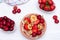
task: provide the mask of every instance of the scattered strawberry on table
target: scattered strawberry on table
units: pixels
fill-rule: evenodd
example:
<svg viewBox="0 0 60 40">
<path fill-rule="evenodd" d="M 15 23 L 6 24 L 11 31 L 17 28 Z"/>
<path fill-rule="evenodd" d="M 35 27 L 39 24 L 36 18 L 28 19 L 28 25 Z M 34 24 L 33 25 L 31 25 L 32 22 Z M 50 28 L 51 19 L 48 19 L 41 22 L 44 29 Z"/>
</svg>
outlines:
<svg viewBox="0 0 60 40">
<path fill-rule="evenodd" d="M 0 29 L 3 29 L 5 31 L 13 31 L 14 29 L 15 22 L 7 17 L 5 15 L 4 17 L 0 17 Z"/>
<path fill-rule="evenodd" d="M 38 0 L 39 6 L 39 8 L 45 11 L 53 11 L 56 7 L 53 1 L 54 0 Z"/>
</svg>

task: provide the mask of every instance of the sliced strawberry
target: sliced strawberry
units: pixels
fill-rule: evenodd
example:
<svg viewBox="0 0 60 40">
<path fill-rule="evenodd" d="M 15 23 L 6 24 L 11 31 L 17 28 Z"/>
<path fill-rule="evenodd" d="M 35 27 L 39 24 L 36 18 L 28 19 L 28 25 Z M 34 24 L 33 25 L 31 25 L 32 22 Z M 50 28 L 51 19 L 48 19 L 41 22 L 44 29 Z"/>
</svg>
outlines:
<svg viewBox="0 0 60 40">
<path fill-rule="evenodd" d="M 39 24 L 40 20 L 37 20 L 33 23 L 35 24 Z"/>
<path fill-rule="evenodd" d="M 37 33 L 37 35 L 41 35 L 42 33 L 42 31 L 40 29 Z"/>
<path fill-rule="evenodd" d="M 24 24 L 24 29 L 27 30 L 28 30 L 28 24 Z"/>
<path fill-rule="evenodd" d="M 37 25 L 33 25 L 32 30 L 33 33 L 37 33 L 38 29 Z"/>
<path fill-rule="evenodd" d="M 31 23 L 31 20 L 27 17 L 23 20 L 25 20 L 29 23 Z"/>
</svg>

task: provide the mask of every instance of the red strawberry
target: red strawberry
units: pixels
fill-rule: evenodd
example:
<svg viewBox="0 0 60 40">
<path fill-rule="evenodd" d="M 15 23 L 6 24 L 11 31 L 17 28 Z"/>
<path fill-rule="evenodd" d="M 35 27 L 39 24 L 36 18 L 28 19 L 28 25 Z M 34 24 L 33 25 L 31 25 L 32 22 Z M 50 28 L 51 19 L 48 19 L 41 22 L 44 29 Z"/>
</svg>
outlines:
<svg viewBox="0 0 60 40">
<path fill-rule="evenodd" d="M 56 20 L 57 19 L 57 15 L 54 15 L 53 18 L 54 19 Z"/>
<path fill-rule="evenodd" d="M 59 22 L 59 20 L 55 20 L 55 23 L 58 24 Z"/>
<path fill-rule="evenodd" d="M 28 23 L 31 23 L 31 20 L 30 19 L 26 17 L 24 20 L 27 20 Z"/>
<path fill-rule="evenodd" d="M 24 29 L 27 30 L 28 30 L 28 24 L 24 24 Z"/>
<path fill-rule="evenodd" d="M 42 3 L 46 4 L 46 0 L 41 0 L 42 2 Z"/>
<path fill-rule="evenodd" d="M 39 8 L 43 9 L 45 5 L 44 4 L 40 4 Z"/>
<path fill-rule="evenodd" d="M 50 0 L 48 1 L 49 5 L 53 5 L 54 4 L 52 0 Z"/>
<path fill-rule="evenodd" d="M 49 6 L 45 6 L 44 9 L 45 11 L 49 11 Z"/>
<path fill-rule="evenodd" d="M 33 23 L 35 24 L 39 24 L 40 20 L 37 20 Z"/>
<path fill-rule="evenodd" d="M 50 6 L 50 11 L 53 11 L 56 7 L 53 5 Z"/>
<path fill-rule="evenodd" d="M 33 25 L 32 30 L 33 33 L 37 33 L 38 29 L 37 25 Z"/>
</svg>

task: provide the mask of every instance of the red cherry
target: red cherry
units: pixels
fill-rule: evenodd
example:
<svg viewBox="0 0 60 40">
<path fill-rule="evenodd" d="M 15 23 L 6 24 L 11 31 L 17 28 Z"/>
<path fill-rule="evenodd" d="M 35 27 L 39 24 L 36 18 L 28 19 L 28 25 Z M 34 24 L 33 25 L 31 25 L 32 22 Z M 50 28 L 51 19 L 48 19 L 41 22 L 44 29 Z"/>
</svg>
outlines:
<svg viewBox="0 0 60 40">
<path fill-rule="evenodd" d="M 56 20 L 58 18 L 57 15 L 54 15 L 53 18 L 54 19 Z"/>
<path fill-rule="evenodd" d="M 4 18 L 0 17 L 0 21 L 4 20 L 2 19 Z"/>
<path fill-rule="evenodd" d="M 36 33 L 32 33 L 32 37 L 36 37 L 38 35 Z"/>
<path fill-rule="evenodd" d="M 51 5 L 53 5 L 54 4 L 52 0 L 50 0 L 47 2 Z"/>
<path fill-rule="evenodd" d="M 43 9 L 45 5 L 44 4 L 40 4 L 39 8 L 42 9 Z"/>
<path fill-rule="evenodd" d="M 12 24 L 16 24 L 15 23 L 12 19 L 10 23 Z"/>
<path fill-rule="evenodd" d="M 6 26 L 10 26 L 10 22 L 8 22 L 7 21 Z"/>
<path fill-rule="evenodd" d="M 21 9 L 17 9 L 17 13 L 20 13 L 21 11 Z"/>
<path fill-rule="evenodd" d="M 38 31 L 37 34 L 37 35 L 41 35 L 42 33 L 42 31 Z"/>
<path fill-rule="evenodd" d="M 53 11 L 56 7 L 53 5 L 50 6 L 50 11 Z"/>
<path fill-rule="evenodd" d="M 6 25 L 6 20 L 3 20 L 2 23 L 4 25 Z"/>
<path fill-rule="evenodd" d="M 14 27 L 9 28 L 10 31 L 13 31 L 14 29 Z"/>
<path fill-rule="evenodd" d="M 4 26 L 3 29 L 5 31 L 9 31 L 9 28 L 6 26 Z"/>
<path fill-rule="evenodd" d="M 15 10 L 13 10 L 12 13 L 15 14 L 18 12 Z"/>
<path fill-rule="evenodd" d="M 49 7 L 47 6 L 45 6 L 44 9 L 45 11 L 49 11 Z"/>
<path fill-rule="evenodd" d="M 41 18 L 40 23 L 44 23 L 45 22 L 43 18 Z"/>
<path fill-rule="evenodd" d="M 3 28 L 3 26 L 4 25 L 0 24 L 0 28 Z"/>
<path fill-rule="evenodd" d="M 59 20 L 55 20 L 55 23 L 58 24 L 59 22 Z"/>
<path fill-rule="evenodd" d="M 24 29 L 27 30 L 28 30 L 28 24 L 24 24 Z"/>
<path fill-rule="evenodd" d="M 37 18 L 38 19 L 40 20 L 41 19 L 41 15 L 38 15 Z"/>
<path fill-rule="evenodd" d="M 6 21 L 7 17 L 6 16 L 3 17 Z"/>
</svg>

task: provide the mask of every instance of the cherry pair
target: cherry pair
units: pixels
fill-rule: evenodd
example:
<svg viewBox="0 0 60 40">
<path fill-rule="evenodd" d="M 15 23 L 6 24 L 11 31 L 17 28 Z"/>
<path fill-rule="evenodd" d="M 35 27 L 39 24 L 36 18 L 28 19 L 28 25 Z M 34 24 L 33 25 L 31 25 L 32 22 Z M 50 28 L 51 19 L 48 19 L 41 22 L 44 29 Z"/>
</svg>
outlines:
<svg viewBox="0 0 60 40">
<path fill-rule="evenodd" d="M 55 23 L 58 24 L 59 22 L 58 18 L 55 14 L 53 17 Z"/>
<path fill-rule="evenodd" d="M 14 29 L 15 22 L 7 17 L 5 15 L 4 17 L 0 17 L 0 29 L 3 29 L 5 31 L 13 31 Z"/>
<path fill-rule="evenodd" d="M 39 6 L 39 8 L 45 11 L 52 11 L 56 8 L 53 1 L 51 0 L 38 0 Z"/>
<path fill-rule="evenodd" d="M 12 12 L 14 14 L 22 12 L 20 11 L 22 10 L 16 7 L 18 6 L 14 6 Z"/>
</svg>

